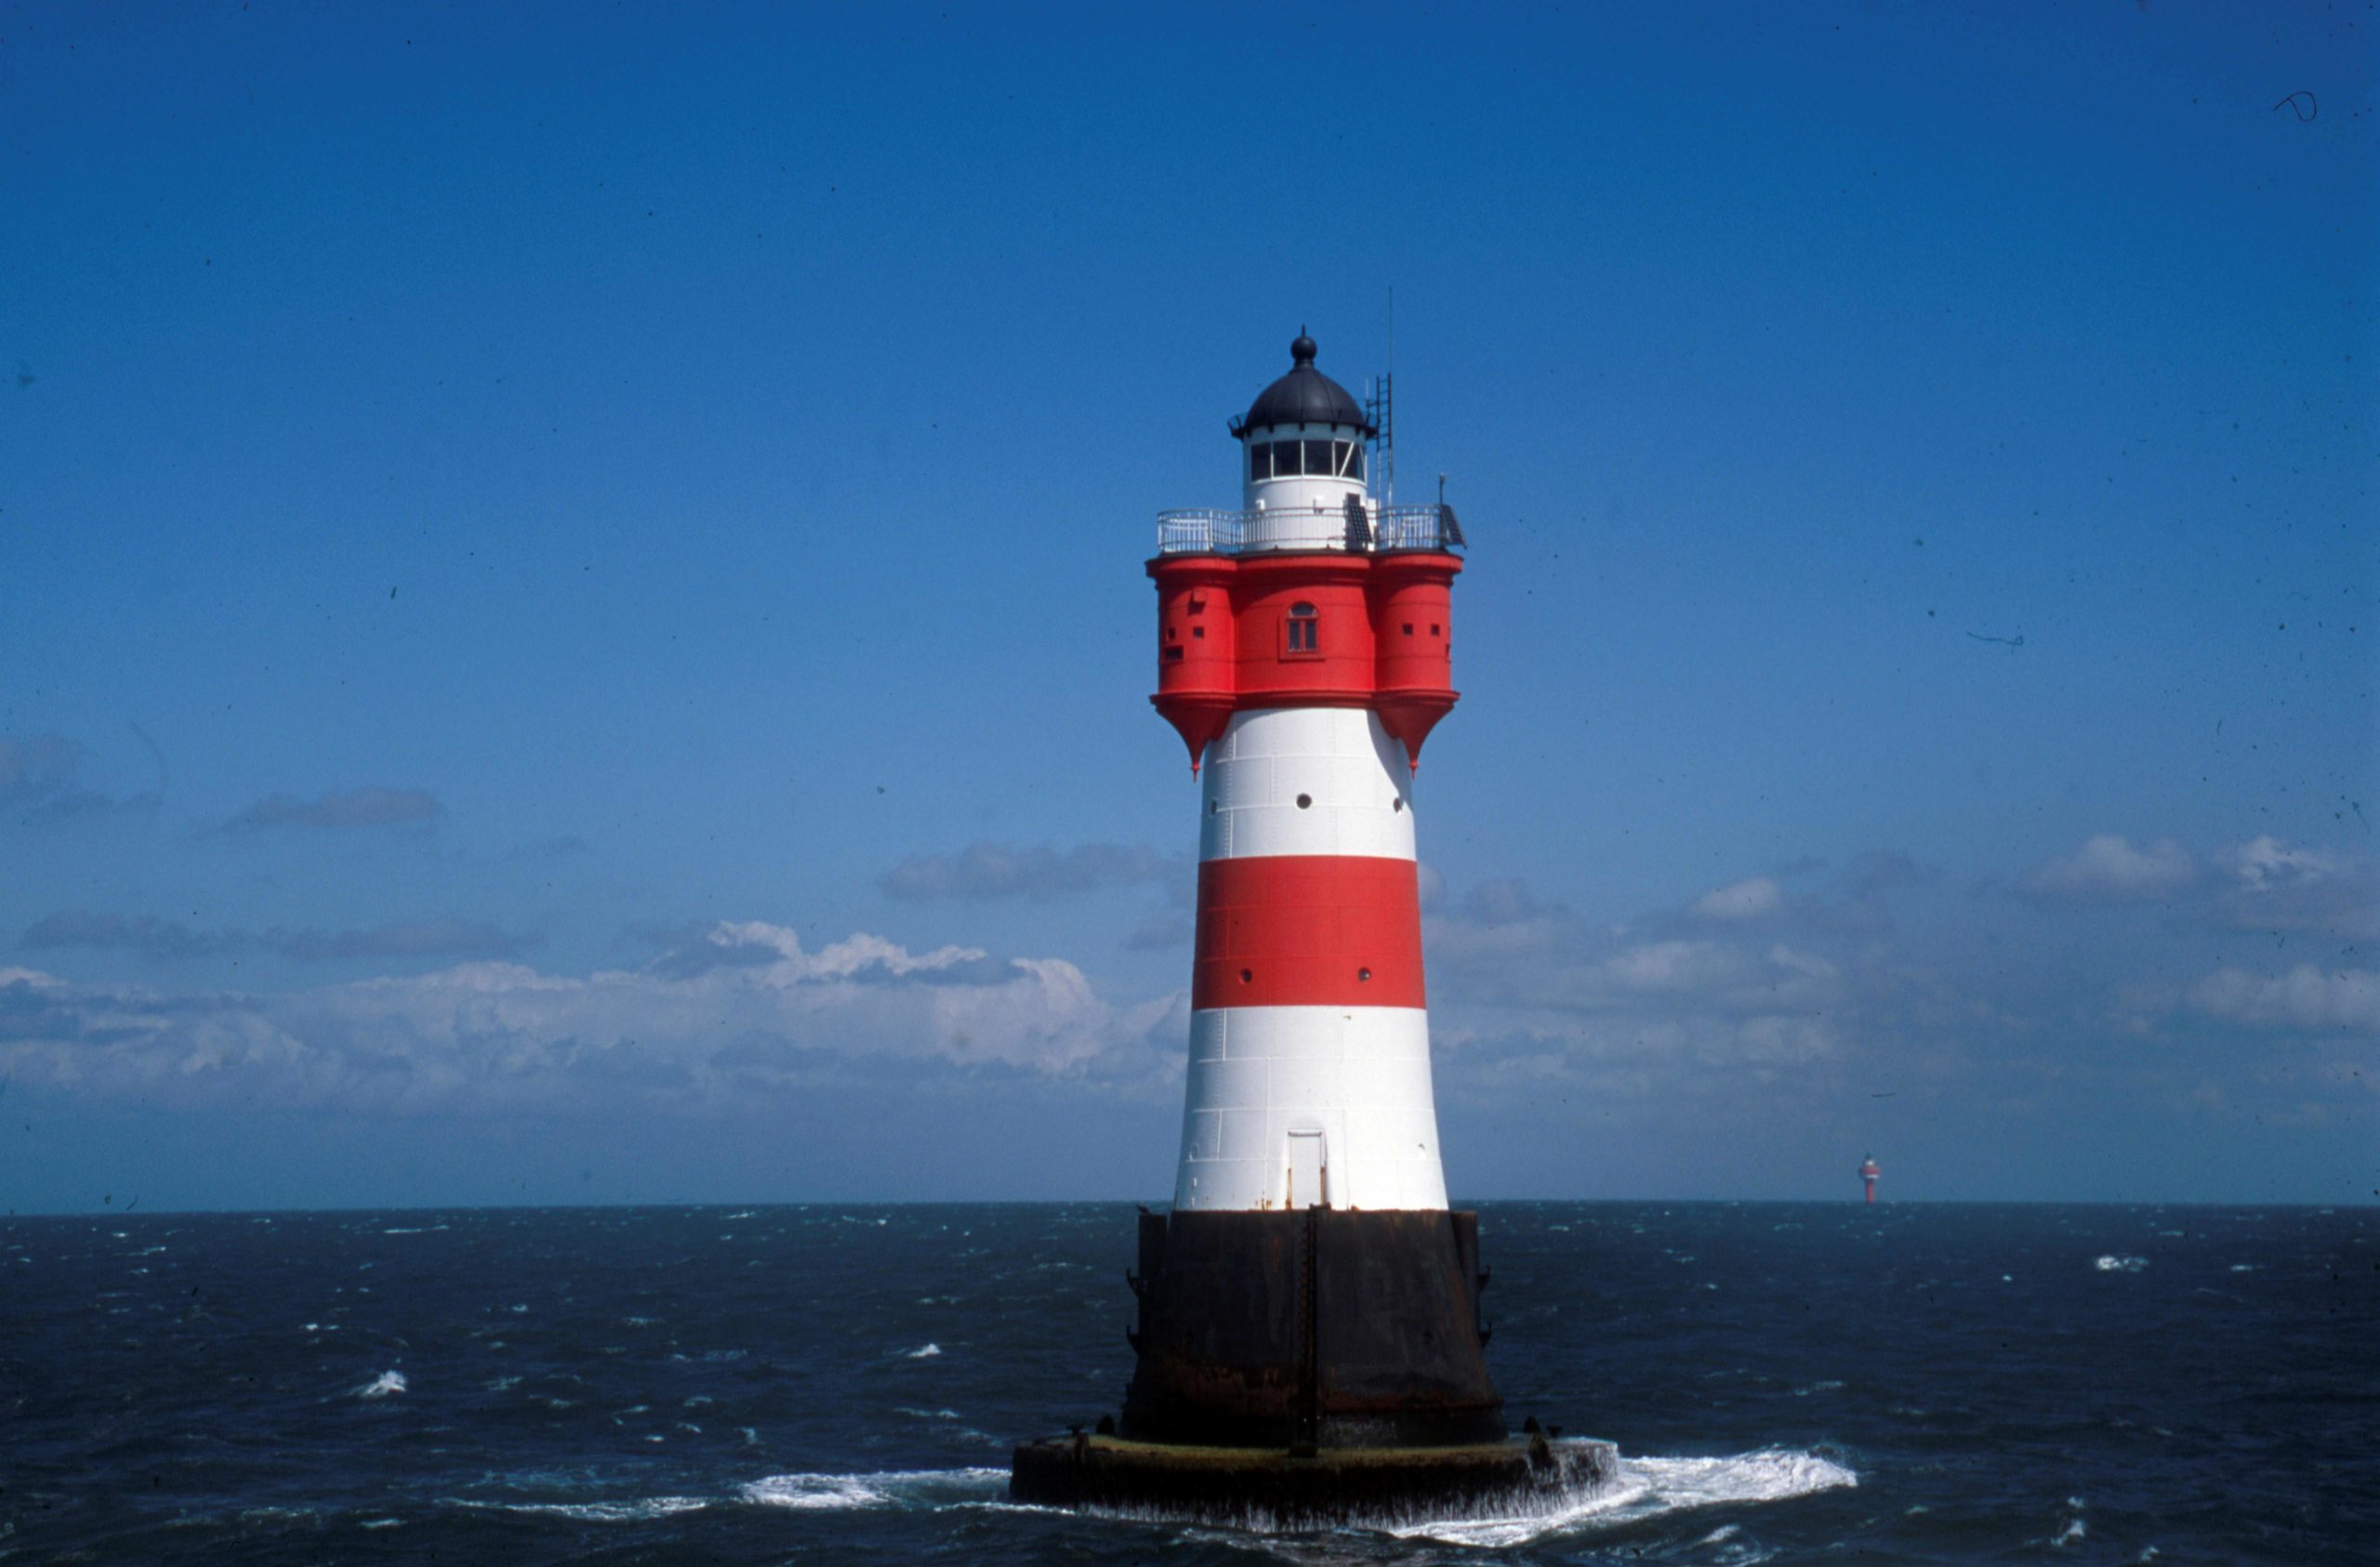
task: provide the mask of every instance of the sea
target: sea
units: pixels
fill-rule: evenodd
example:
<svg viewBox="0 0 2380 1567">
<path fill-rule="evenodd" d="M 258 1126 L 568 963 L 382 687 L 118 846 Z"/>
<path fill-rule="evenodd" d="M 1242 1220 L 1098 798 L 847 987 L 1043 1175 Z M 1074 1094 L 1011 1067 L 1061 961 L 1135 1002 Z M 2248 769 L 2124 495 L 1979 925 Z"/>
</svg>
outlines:
<svg viewBox="0 0 2380 1567">
<path fill-rule="evenodd" d="M 1539 1513 L 1283 1534 L 1017 1506 L 1005 1494 L 1009 1448 L 1114 1411 L 1128 1377 L 1132 1205 L 703 1206 L 10 1218 L 0 1221 L 0 1561 L 316 1563 L 1172 1562 L 1193 1563 L 2380 1562 L 2380 1209 L 2272 1207 L 1490 1202 L 1480 1206 L 1492 1365 L 1512 1413 L 1618 1444 L 1618 1480 Z"/>
</svg>

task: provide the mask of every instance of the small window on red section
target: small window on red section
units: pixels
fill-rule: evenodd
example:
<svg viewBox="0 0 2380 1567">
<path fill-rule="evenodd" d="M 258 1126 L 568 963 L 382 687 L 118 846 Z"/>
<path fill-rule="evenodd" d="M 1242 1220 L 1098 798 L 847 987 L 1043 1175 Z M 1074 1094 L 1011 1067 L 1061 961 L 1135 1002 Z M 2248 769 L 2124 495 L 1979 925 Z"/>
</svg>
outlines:
<svg viewBox="0 0 2380 1567">
<path fill-rule="evenodd" d="M 1437 624 L 1432 624 L 1430 630 L 1430 635 L 1434 637 L 1438 637 L 1441 633 L 1441 626 Z"/>
<path fill-rule="evenodd" d="M 1203 639 L 1205 636 L 1205 627 L 1201 625 L 1192 627 L 1192 633 L 1194 639 Z"/>
<path fill-rule="evenodd" d="M 1402 627 L 1403 634 L 1408 637 L 1414 635 L 1414 625 L 1410 623 L 1405 623 Z"/>
<path fill-rule="evenodd" d="M 1166 631 L 1167 639 L 1170 641 L 1178 639 L 1178 628 L 1169 626 Z"/>
<path fill-rule="evenodd" d="M 1318 617 L 1315 605 L 1301 601 L 1292 605 L 1284 625 L 1284 655 L 1294 657 L 1320 657 L 1318 636 Z"/>
<path fill-rule="evenodd" d="M 1170 661 L 1180 661 L 1185 657 L 1186 650 L 1179 644 L 1167 646 L 1163 651 L 1164 657 Z"/>
</svg>

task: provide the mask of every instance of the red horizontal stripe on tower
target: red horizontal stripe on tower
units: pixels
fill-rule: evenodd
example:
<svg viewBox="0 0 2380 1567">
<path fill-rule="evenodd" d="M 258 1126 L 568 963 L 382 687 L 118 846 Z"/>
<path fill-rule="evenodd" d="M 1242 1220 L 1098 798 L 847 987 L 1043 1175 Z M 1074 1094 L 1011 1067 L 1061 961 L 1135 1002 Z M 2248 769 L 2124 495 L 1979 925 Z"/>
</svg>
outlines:
<svg viewBox="0 0 2380 1567">
<path fill-rule="evenodd" d="M 1416 863 L 1409 860 L 1366 856 L 1304 855 L 1210 860 L 1200 864 L 1192 1006 L 1197 1009 L 1303 1005 L 1423 1007 L 1424 996 Z"/>
</svg>

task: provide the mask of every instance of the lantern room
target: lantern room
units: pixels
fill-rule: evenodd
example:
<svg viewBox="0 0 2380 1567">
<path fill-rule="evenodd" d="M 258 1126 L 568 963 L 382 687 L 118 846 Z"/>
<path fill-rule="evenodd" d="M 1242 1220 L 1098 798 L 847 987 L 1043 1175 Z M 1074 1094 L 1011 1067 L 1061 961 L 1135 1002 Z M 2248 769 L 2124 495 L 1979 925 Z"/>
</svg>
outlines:
<svg viewBox="0 0 2380 1567">
<path fill-rule="evenodd" d="M 1366 441 L 1377 431 L 1360 405 L 1343 387 L 1314 367 L 1318 347 L 1302 330 L 1291 345 L 1292 369 L 1264 388 L 1231 428 L 1243 448 L 1244 507 L 1250 515 L 1244 542 L 1247 548 L 1365 548 L 1368 538 Z"/>
</svg>

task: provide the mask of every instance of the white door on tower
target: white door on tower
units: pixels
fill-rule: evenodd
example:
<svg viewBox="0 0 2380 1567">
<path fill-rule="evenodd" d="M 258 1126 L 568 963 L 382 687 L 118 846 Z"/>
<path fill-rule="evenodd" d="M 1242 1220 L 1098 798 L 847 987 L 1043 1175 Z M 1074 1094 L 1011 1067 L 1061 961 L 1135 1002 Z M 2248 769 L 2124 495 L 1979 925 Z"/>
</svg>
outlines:
<svg viewBox="0 0 2380 1567">
<path fill-rule="evenodd" d="M 1292 1210 L 1329 1205 L 1324 1133 L 1319 1128 L 1291 1129 L 1288 1136 L 1288 1165 L 1285 1206 Z"/>
</svg>

